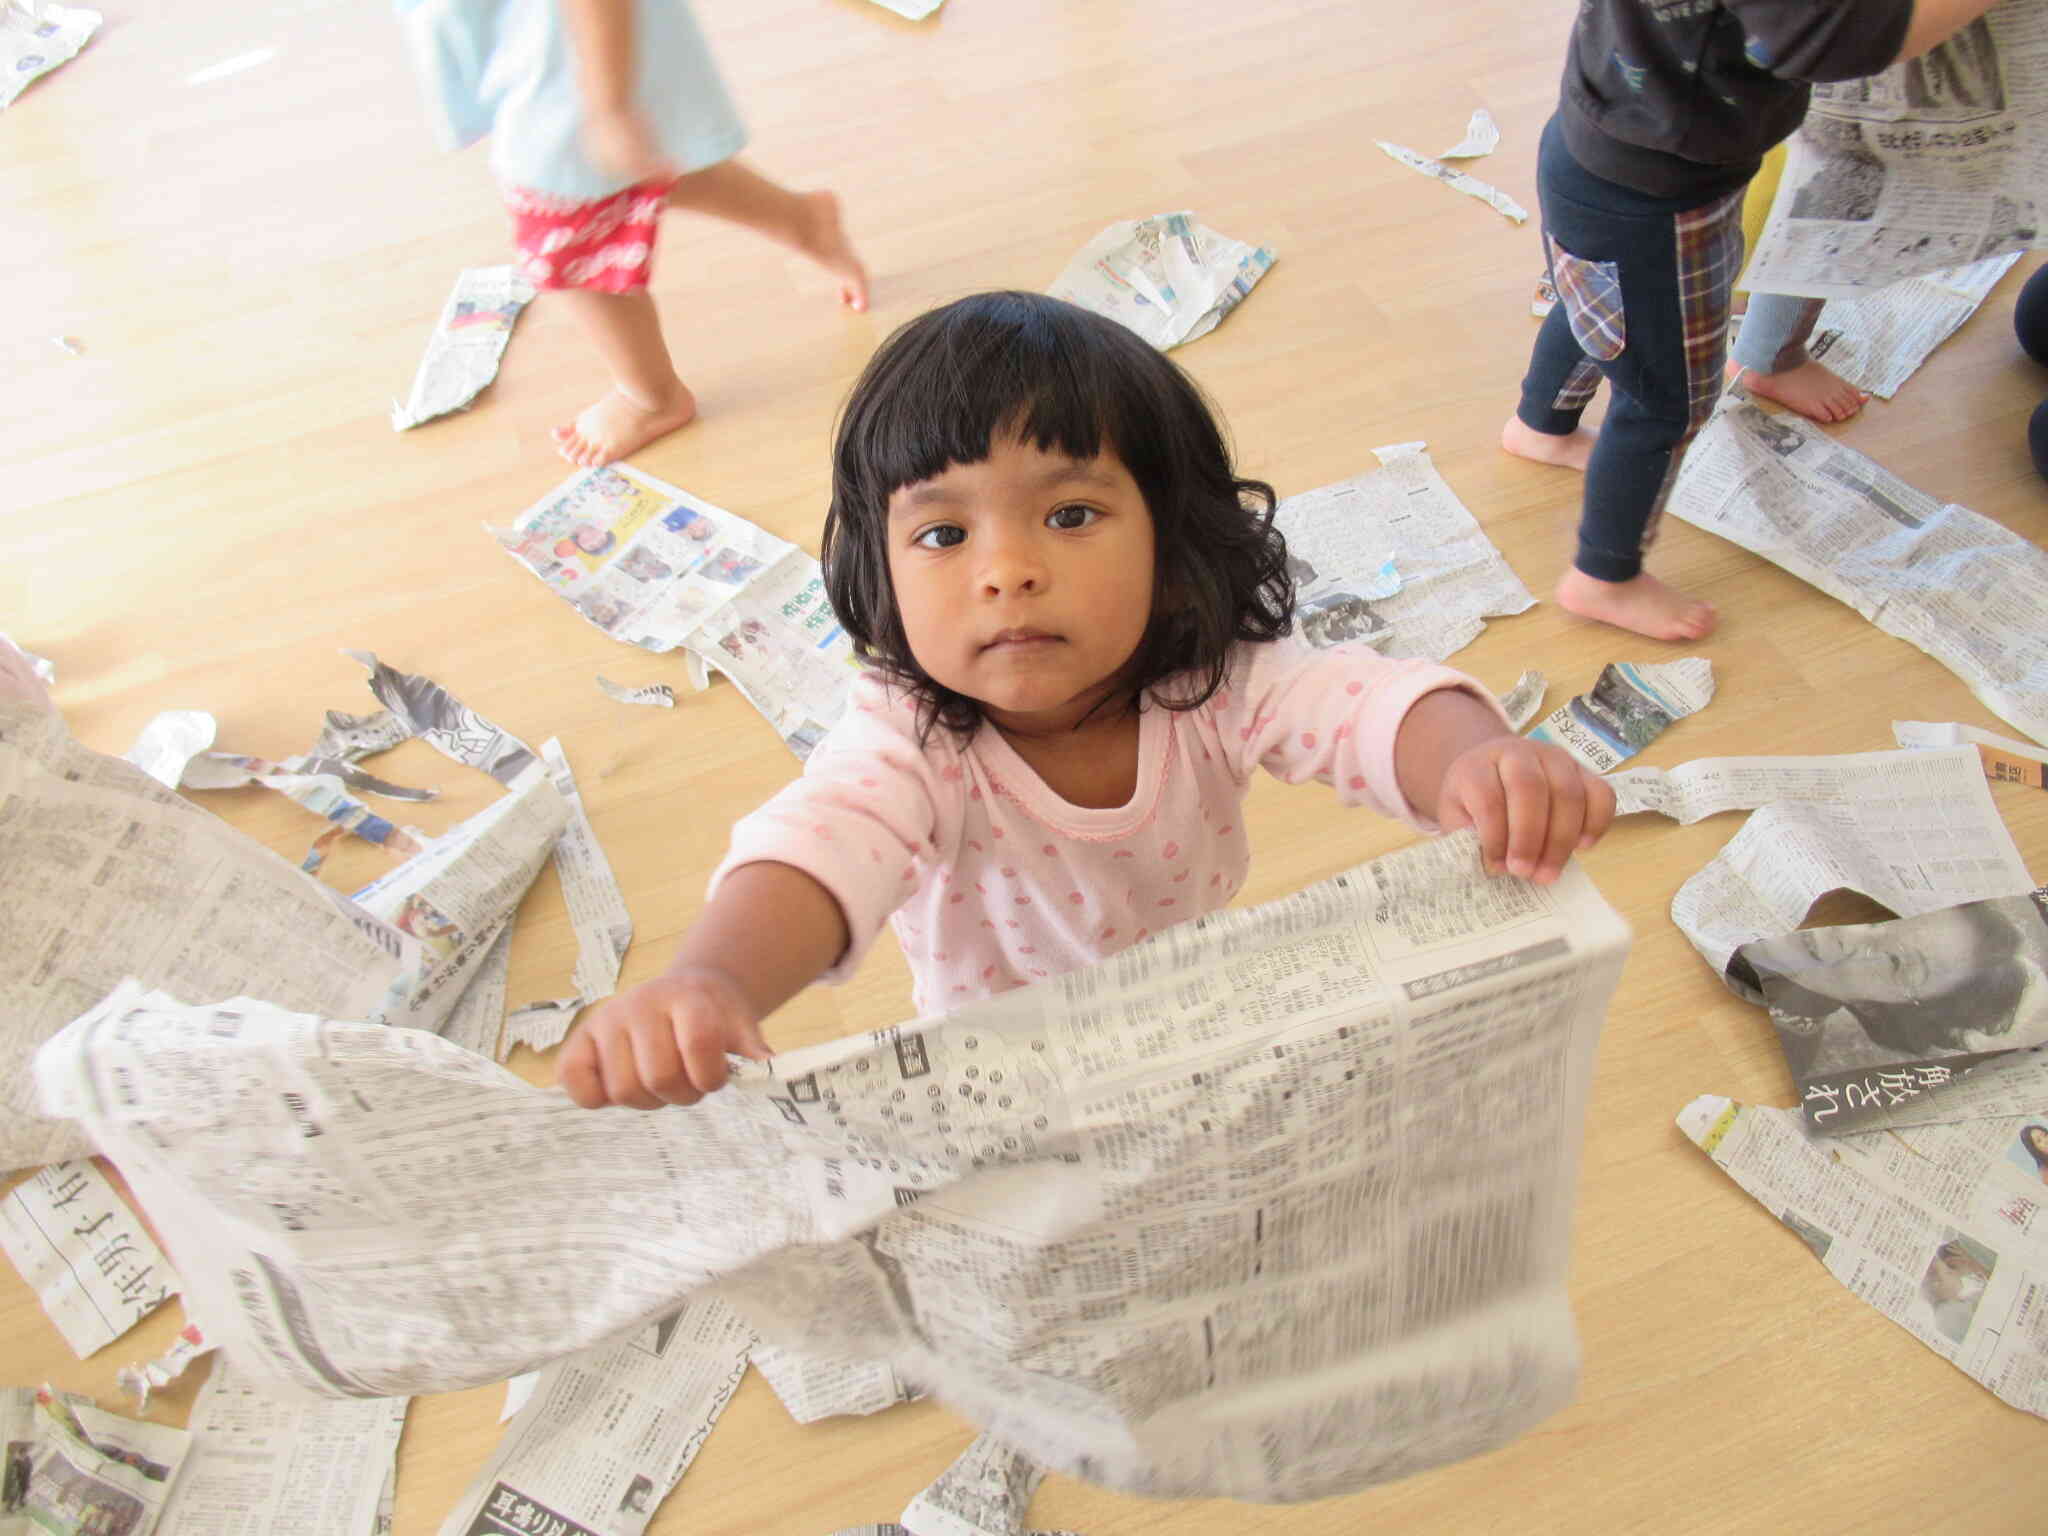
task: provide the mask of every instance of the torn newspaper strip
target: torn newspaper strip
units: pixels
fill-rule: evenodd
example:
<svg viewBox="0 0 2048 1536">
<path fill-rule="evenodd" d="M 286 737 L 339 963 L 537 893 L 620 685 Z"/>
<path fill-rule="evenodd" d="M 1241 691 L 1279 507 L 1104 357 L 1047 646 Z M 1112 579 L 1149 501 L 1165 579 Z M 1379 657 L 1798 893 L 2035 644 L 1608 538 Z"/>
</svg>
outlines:
<svg viewBox="0 0 2048 1536">
<path fill-rule="evenodd" d="M 1604 668 L 1592 689 L 1560 706 L 1528 733 L 1530 739 L 1559 745 L 1596 773 L 1607 773 L 1657 739 L 1672 724 L 1704 707 L 1714 697 L 1715 683 L 1711 662 L 1694 656 L 1667 663 L 1611 663 Z"/>
<path fill-rule="evenodd" d="M 1500 696 L 1500 703 L 1512 729 L 1520 731 L 1534 719 L 1540 710 L 1548 688 L 1548 679 L 1539 670 L 1525 670 L 1508 692 Z"/>
<path fill-rule="evenodd" d="M 565 1536 L 638 1536 L 695 1456 L 745 1374 L 752 1333 L 726 1306 L 714 1300 L 698 1300 L 624 1339 L 548 1365 L 501 1438 L 499 1445 L 439 1528 L 440 1536 L 526 1536 L 539 1531 Z"/>
<path fill-rule="evenodd" d="M 1823 309 L 1807 346 L 1808 352 L 1848 382 L 1889 401 L 1935 350 L 1977 310 L 1999 280 L 2020 259 L 2017 253 L 1904 280 L 1856 297 L 1829 300 Z"/>
<path fill-rule="evenodd" d="M 90 1160 L 80 1159 L 45 1166 L 0 1199 L 0 1247 L 35 1292 L 43 1308 L 75 1353 L 84 1359 L 123 1335 L 180 1289 L 179 1279 L 147 1230 L 116 1189 Z"/>
<path fill-rule="evenodd" d="M 672 709 L 676 703 L 673 687 L 666 683 L 651 683 L 630 687 L 615 683 L 600 675 L 595 678 L 600 691 L 615 701 L 634 705 Z"/>
<path fill-rule="evenodd" d="M 1527 210 L 1509 195 L 1488 183 L 1442 161 L 1423 155 L 1408 147 L 1382 140 L 1376 140 L 1378 147 L 1394 161 L 1440 181 L 1456 191 L 1485 203 L 1514 223 L 1523 223 L 1528 217 Z"/>
<path fill-rule="evenodd" d="M 1570 1400 L 1578 1354 L 1565 1285 L 1577 1162 L 1595 1042 L 1627 948 L 1626 929 L 1574 865 L 1554 887 L 1483 876 L 1469 832 L 1413 846 L 1270 904 L 1175 926 L 1096 966 L 920 1023 L 736 1065 L 733 1086 L 686 1112 L 585 1111 L 437 1038 L 246 1004 L 183 1006 L 130 985 L 83 1015 L 38 1056 L 37 1078 L 52 1112 L 83 1117 L 170 1240 L 192 1313 L 252 1375 L 319 1394 L 396 1394 L 490 1383 L 652 1322 L 709 1286 L 782 1349 L 889 1363 L 1037 1464 L 1133 1492 L 1278 1501 L 1330 1496 L 1500 1446 Z M 1473 1177 L 1468 1155 L 1507 1095 L 1517 1104 L 1519 1157 Z"/>
<path fill-rule="evenodd" d="M 161 1515 L 157 1536 L 220 1536 L 224 1532 L 290 1531 L 293 1536 L 375 1536 L 380 1503 L 395 1470 L 395 1456 L 410 1400 L 403 1398 L 282 1403 L 244 1382 L 228 1360 L 216 1360 L 190 1411 L 191 1450 Z"/>
<path fill-rule="evenodd" d="M 7 0 L 0 4 L 0 110 L 12 104 L 30 83 L 76 56 L 104 21 L 101 12 L 58 4 L 51 0 Z"/>
<path fill-rule="evenodd" d="M 134 1412 L 139 1415 L 147 1411 L 151 1395 L 179 1379 L 192 1363 L 211 1352 L 213 1347 L 196 1324 L 188 1323 L 178 1334 L 172 1345 L 154 1359 L 122 1367 L 116 1374 L 117 1386 L 134 1398 Z"/>
<path fill-rule="evenodd" d="M 192 758 L 213 746 L 217 726 L 213 716 L 203 711 L 180 709 L 160 712 L 147 723 L 135 742 L 123 756 L 166 787 L 178 787 Z"/>
<path fill-rule="evenodd" d="M 519 516 L 509 528 L 487 528 L 503 547 L 592 623 L 617 639 L 656 652 L 682 649 L 729 677 L 800 757 L 806 755 L 843 711 L 855 668 L 850 641 L 826 602 L 818 562 L 799 548 L 730 513 L 621 464 L 580 472 Z"/>
<path fill-rule="evenodd" d="M 1997 1111 L 1951 1093 L 2011 1067 L 2033 1067 L 2048 1039 L 2048 887 L 2027 894 L 1965 903 L 1891 921 L 1804 929 L 1742 945 L 1731 962 L 1762 993 L 1812 1133 L 1829 1135 L 1937 1120 L 1985 1117 Z M 2032 1107 L 2048 1114 L 2048 1096 Z"/>
<path fill-rule="evenodd" d="M 459 274 L 427 346 L 406 402 L 392 405 L 392 429 L 402 431 L 468 406 L 495 378 L 519 312 L 536 296 L 534 286 L 511 265 L 464 270 Z"/>
<path fill-rule="evenodd" d="M 1955 673 L 1986 706 L 2039 741 L 2048 741 L 2048 551 L 1961 505 L 1943 505 L 1793 414 L 1769 414 L 1750 404 L 1732 404 L 1720 409 L 1688 450 L 1668 504 L 1671 514 L 1762 556 L 1855 609 L 1886 632 L 1914 644 Z"/>
<path fill-rule="evenodd" d="M 1792 138 L 1779 189 L 1743 281 L 1752 290 L 1830 298 L 1878 288 L 1899 279 L 2041 246 L 2043 192 L 2048 176 L 2048 0 L 2004 0 L 1934 49 L 1865 79 L 1815 84 L 1806 120 Z"/>
<path fill-rule="evenodd" d="M 1438 154 L 1437 159 L 1446 161 L 1454 159 L 1479 158 L 1489 154 L 1499 146 L 1501 134 L 1498 124 L 1488 109 L 1481 107 L 1474 110 L 1469 119 L 1464 134 L 1456 144 Z"/>
<path fill-rule="evenodd" d="M 1316 646 L 1361 640 L 1391 657 L 1443 660 L 1478 636 L 1488 618 L 1523 612 L 1535 601 L 1418 444 L 1377 450 L 1382 467 L 1346 480 L 1282 499 L 1274 523 L 1285 535 L 1296 592 L 1295 618 L 1303 637 Z M 1384 571 L 1398 572 L 1399 588 L 1380 597 L 1365 594 L 1385 588 Z"/>
<path fill-rule="evenodd" d="M 901 1514 L 902 1525 L 919 1536 L 1024 1536 L 1024 1518 L 1045 1471 L 989 1434 L 978 1436 L 935 1482 L 916 1496 Z"/>
<path fill-rule="evenodd" d="M 1223 236 L 1184 211 L 1116 222 L 1100 231 L 1068 264 L 1046 290 L 1052 295 L 1119 322 L 1161 351 L 1201 338 L 1242 302 L 1275 261 L 1271 250 Z"/>
<path fill-rule="evenodd" d="M 801 1356 L 757 1342 L 750 1359 L 797 1423 L 812 1423 L 833 1416 L 871 1414 L 920 1397 L 921 1393 L 898 1377 L 886 1362 L 825 1359 Z"/>
<path fill-rule="evenodd" d="M 86 1398 L 44 1389 L 0 1388 L 0 1449 L 5 1455 L 4 1475 L 8 1526 L 44 1536 L 150 1536 L 192 1442 L 184 1429 L 129 1419 L 99 1409 Z"/>
<path fill-rule="evenodd" d="M 1839 1282 L 2015 1408 L 2048 1418 L 2048 1337 L 2040 1323 L 2048 1308 L 2048 1205 L 2044 1205 L 2043 1169 L 2048 1167 L 2048 1125 L 2018 1119 L 1937 1126 L 1812 1142 L 1803 1132 L 1799 1113 L 1703 1095 L 1677 1116 L 1680 1129 L 1802 1242 Z"/>
</svg>

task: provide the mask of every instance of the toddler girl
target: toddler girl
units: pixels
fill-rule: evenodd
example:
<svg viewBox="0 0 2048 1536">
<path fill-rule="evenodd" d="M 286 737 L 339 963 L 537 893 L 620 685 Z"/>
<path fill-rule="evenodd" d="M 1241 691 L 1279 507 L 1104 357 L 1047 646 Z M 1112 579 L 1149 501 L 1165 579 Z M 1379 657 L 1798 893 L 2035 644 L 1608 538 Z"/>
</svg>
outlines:
<svg viewBox="0 0 2048 1536">
<path fill-rule="evenodd" d="M 462 146 L 490 133 L 492 166 L 512 217 L 518 269 L 541 290 L 557 291 L 610 373 L 610 390 L 553 435 L 562 457 L 588 467 L 623 457 L 693 420 L 697 404 L 674 368 L 647 285 L 660 214 L 672 206 L 738 223 L 808 256 L 839 279 L 841 301 L 856 311 L 867 307 L 867 276 L 845 235 L 832 193 L 791 191 L 735 159 L 746 135 L 685 0 L 396 0 L 446 142 Z"/>
<path fill-rule="evenodd" d="M 998 293 L 964 299 L 912 321 L 883 345 L 855 387 L 839 425 L 822 563 L 831 603 L 871 669 L 797 781 L 737 825 L 705 910 L 667 973 L 597 1007 L 563 1049 L 559 1078 L 581 1105 L 691 1103 L 726 1081 L 726 1051 L 766 1057 L 759 1021 L 807 984 L 846 977 L 889 919 L 910 961 L 921 1015 L 1087 965 L 1230 900 L 1249 867 L 1241 805 L 1254 769 L 1332 785 L 1341 799 L 1428 826 L 1477 828 L 1488 870 L 1553 881 L 1573 851 L 1593 844 L 1613 816 L 1613 792 L 1562 750 L 1517 738 L 1486 691 L 1453 670 L 1355 648 L 1316 651 L 1289 639 L 1292 587 L 1270 486 L 1238 477 L 1208 406 L 1180 368 L 1116 323 L 1040 294 Z"/>
</svg>

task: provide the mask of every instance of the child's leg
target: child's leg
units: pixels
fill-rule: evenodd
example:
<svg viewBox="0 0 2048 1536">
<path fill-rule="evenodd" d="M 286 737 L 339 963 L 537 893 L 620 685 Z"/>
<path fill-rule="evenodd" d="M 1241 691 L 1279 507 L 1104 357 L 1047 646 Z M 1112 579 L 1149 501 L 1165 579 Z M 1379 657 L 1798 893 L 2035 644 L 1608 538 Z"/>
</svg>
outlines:
<svg viewBox="0 0 2048 1536">
<path fill-rule="evenodd" d="M 571 462 L 585 467 L 603 464 L 625 456 L 690 422 L 697 412 L 694 398 L 674 369 L 652 297 L 645 288 L 623 294 L 574 288 L 558 290 L 554 302 L 571 312 L 578 327 L 597 350 L 613 381 L 608 393 L 579 414 L 572 425 L 553 429 L 558 451 Z"/>
<path fill-rule="evenodd" d="M 1742 378 L 1750 392 L 1784 405 L 1811 420 L 1824 423 L 1844 421 L 1855 415 L 1870 396 L 1809 356 L 1805 348 L 1826 301 L 1759 292 L 1752 295 L 1733 349 L 1729 370 L 1730 379 Z"/>
<path fill-rule="evenodd" d="M 854 311 L 866 310 L 869 278 L 845 234 L 836 197 L 828 191 L 796 192 L 764 177 L 735 158 L 680 177 L 668 195 L 669 206 L 740 224 L 805 255 L 839 279 L 841 302 Z"/>
<path fill-rule="evenodd" d="M 1535 342 L 1516 412 L 1503 427 L 1501 442 L 1507 452 L 1537 461 L 1585 471 L 1595 442 L 1594 434 L 1580 426 L 1580 419 L 1601 379 L 1600 366 L 1589 357 L 1573 335 L 1562 301 L 1546 315 Z"/>
</svg>

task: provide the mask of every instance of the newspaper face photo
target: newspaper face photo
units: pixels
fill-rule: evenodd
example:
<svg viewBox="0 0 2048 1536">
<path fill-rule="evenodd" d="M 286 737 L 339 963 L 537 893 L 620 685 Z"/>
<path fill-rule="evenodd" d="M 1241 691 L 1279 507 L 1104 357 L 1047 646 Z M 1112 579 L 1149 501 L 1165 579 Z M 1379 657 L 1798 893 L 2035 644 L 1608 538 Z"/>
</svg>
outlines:
<svg viewBox="0 0 2048 1536">
<path fill-rule="evenodd" d="M 1872 1114 L 1920 1094 L 1937 1094 L 1954 1080 L 2009 1053 L 2048 1044 L 2048 888 L 2026 895 L 1964 904 L 1889 922 L 1805 929 L 1742 946 L 1734 963 L 1751 967 L 1763 994 L 1812 1129 L 1825 1135 L 1865 1128 Z"/>
</svg>

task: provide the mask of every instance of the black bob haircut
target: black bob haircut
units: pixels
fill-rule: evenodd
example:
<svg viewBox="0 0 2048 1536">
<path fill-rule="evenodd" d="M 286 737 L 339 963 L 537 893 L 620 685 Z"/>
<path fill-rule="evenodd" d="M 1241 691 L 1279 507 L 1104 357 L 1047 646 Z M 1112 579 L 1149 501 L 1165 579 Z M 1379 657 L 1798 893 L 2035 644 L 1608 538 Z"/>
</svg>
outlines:
<svg viewBox="0 0 2048 1536">
<path fill-rule="evenodd" d="M 1149 690 L 1179 674 L 1193 685 L 1151 695 L 1167 708 L 1194 709 L 1220 688 L 1234 643 L 1277 639 L 1290 630 L 1294 591 L 1283 536 L 1272 522 L 1276 496 L 1269 483 L 1236 477 L 1226 443 L 1206 399 L 1185 372 L 1120 324 L 1044 294 L 1004 291 L 969 296 L 931 311 L 896 330 L 869 361 L 842 410 L 834 443 L 832 499 L 823 530 L 821 558 L 827 597 L 860 656 L 907 690 L 918 702 L 921 735 L 937 724 L 969 735 L 983 719 L 978 701 L 945 688 L 925 674 L 912 657 L 890 579 L 887 537 L 888 504 L 895 491 L 989 456 L 992 441 L 1006 435 L 1080 461 L 1113 452 L 1133 476 L 1153 521 L 1156 553 L 1151 619 L 1130 664 L 1128 700 L 1141 707 Z"/>
</svg>

